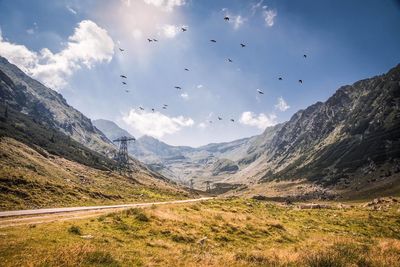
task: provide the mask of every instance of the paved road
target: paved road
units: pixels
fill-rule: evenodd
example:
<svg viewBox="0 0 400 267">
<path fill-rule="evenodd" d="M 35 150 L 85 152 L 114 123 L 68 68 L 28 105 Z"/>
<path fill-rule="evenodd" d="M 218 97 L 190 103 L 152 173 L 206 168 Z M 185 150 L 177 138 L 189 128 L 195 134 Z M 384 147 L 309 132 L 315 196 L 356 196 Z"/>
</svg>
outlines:
<svg viewBox="0 0 400 267">
<path fill-rule="evenodd" d="M 176 204 L 202 201 L 211 199 L 213 198 L 199 198 L 197 199 L 179 200 L 173 201 L 159 202 L 141 203 L 117 205 L 101 206 L 74 207 L 64 208 L 39 209 L 31 210 L 26 210 L 8 211 L 0 212 L 0 229 L 10 227 L 26 225 L 32 225 L 62 221 L 82 219 L 99 216 L 103 214 L 114 212 L 125 209 L 136 207 L 148 207 L 154 205 Z"/>
</svg>

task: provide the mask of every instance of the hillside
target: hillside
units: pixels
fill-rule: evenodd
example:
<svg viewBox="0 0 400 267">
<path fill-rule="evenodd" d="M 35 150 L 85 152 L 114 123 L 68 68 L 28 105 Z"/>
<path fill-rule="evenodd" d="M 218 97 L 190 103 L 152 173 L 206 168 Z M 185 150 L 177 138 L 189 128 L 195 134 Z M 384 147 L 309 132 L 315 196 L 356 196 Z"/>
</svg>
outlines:
<svg viewBox="0 0 400 267">
<path fill-rule="evenodd" d="M 334 188 L 336 192 L 370 192 L 374 190 L 385 190 L 390 187 L 397 188 L 400 169 L 400 116 L 399 112 L 400 102 L 400 65 L 383 75 L 359 81 L 353 84 L 341 87 L 326 102 L 318 102 L 294 114 L 289 121 L 267 128 L 261 135 L 225 143 L 211 144 L 197 148 L 171 146 L 151 137 L 144 136 L 131 146 L 131 153 L 154 169 L 177 181 L 186 183 L 192 178 L 196 187 L 205 188 L 204 182 L 208 180 L 214 183 L 242 184 L 246 186 L 257 188 L 256 192 L 263 192 L 262 188 L 270 187 L 265 183 L 277 180 L 291 180 L 306 181 L 307 186 L 314 188 L 314 183 L 318 184 L 317 188 Z M 265 184 L 257 185 L 260 181 Z"/>
<path fill-rule="evenodd" d="M 122 176 L 115 172 L 93 168 L 50 153 L 39 147 L 32 148 L 14 139 L 7 137 L 0 137 L 0 210 L 28 209 L 46 207 L 80 206 L 104 204 L 120 204 L 130 202 L 138 202 L 185 198 L 189 197 L 188 193 L 164 180 L 155 178 L 151 173 L 144 171 L 137 171 L 131 176 Z"/>
<path fill-rule="evenodd" d="M 31 78 L 14 65 L 9 63 L 5 58 L 0 56 L 0 96 L 2 103 L 41 122 L 49 127 L 60 131 L 78 142 L 91 149 L 106 155 L 113 155 L 115 148 L 104 134 L 94 127 L 91 120 L 75 109 L 68 104 L 62 95 Z"/>
<path fill-rule="evenodd" d="M 319 102 L 295 113 L 289 121 L 283 124 L 281 128 L 266 145 L 264 153 L 245 169 L 247 177 L 254 181 L 261 179 L 265 181 L 273 179 L 290 179 L 294 177 L 300 177 L 327 185 L 334 185 L 339 182 L 348 183 L 354 173 L 361 172 L 366 174 L 377 170 L 380 166 L 389 165 L 386 175 L 389 176 L 397 171 L 400 157 L 400 115 L 399 111 L 400 101 L 400 65 L 390 70 L 387 74 L 356 82 L 352 85 L 342 87 L 331 97 L 325 102 Z M 237 181 L 241 179 L 242 172 L 231 179 Z"/>
</svg>

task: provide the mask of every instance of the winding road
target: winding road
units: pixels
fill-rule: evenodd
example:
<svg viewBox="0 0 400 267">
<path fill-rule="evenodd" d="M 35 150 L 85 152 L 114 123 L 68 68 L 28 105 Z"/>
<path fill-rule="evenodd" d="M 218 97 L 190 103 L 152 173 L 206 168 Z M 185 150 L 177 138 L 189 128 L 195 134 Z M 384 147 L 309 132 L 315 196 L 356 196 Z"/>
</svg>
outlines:
<svg viewBox="0 0 400 267">
<path fill-rule="evenodd" d="M 211 197 L 205 197 L 203 198 L 158 202 L 138 203 L 117 205 L 99 206 L 70 207 L 62 208 L 50 208 L 42 209 L 24 210 L 6 211 L 0 212 L 0 228 L 22 225 L 33 224 L 47 223 L 51 222 L 85 218 L 97 216 L 101 214 L 108 213 L 124 209 L 139 207 L 148 207 L 154 205 L 176 204 L 196 202 L 212 199 Z"/>
</svg>

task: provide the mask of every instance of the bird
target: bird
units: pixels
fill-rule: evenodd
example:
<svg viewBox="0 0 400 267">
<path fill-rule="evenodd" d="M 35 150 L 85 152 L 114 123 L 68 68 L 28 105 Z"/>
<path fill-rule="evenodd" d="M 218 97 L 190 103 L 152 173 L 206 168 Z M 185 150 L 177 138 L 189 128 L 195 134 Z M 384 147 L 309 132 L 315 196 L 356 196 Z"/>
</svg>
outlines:
<svg viewBox="0 0 400 267">
<path fill-rule="evenodd" d="M 305 54 L 302 56 L 305 58 L 307 58 L 307 55 Z"/>
<path fill-rule="evenodd" d="M 304 82 L 302 81 L 304 80 L 300 79 L 297 81 L 302 84 Z"/>
<path fill-rule="evenodd" d="M 168 105 L 166 104 L 164 104 L 162 105 L 168 107 Z"/>
<path fill-rule="evenodd" d="M 187 31 L 187 28 L 183 27 L 181 28 L 183 32 Z"/>
<path fill-rule="evenodd" d="M 129 93 L 129 90 L 125 90 L 125 92 Z"/>
<path fill-rule="evenodd" d="M 143 111 L 144 109 L 144 108 L 140 106 L 139 109 Z"/>
<path fill-rule="evenodd" d="M 126 78 L 124 79 L 128 78 L 124 75 L 120 75 L 121 78 Z"/>
<path fill-rule="evenodd" d="M 157 39 L 153 39 L 154 42 L 158 42 L 158 40 Z"/>
<path fill-rule="evenodd" d="M 214 43 L 216 43 L 216 40 L 212 39 L 210 41 Z"/>
<path fill-rule="evenodd" d="M 122 53 L 124 50 L 125 49 L 119 48 L 119 49 Z"/>
<path fill-rule="evenodd" d="M 233 122 L 236 120 L 233 119 L 229 119 Z"/>
<path fill-rule="evenodd" d="M 183 69 L 186 71 L 189 71 L 189 69 L 187 68 Z"/>
<path fill-rule="evenodd" d="M 234 61 L 232 59 L 228 58 L 228 60 L 227 58 L 228 62 L 232 63 Z"/>
<path fill-rule="evenodd" d="M 246 45 L 242 43 L 240 44 L 242 48 L 246 47 Z"/>
<path fill-rule="evenodd" d="M 127 83 L 123 81 L 122 84 L 127 85 Z"/>
<path fill-rule="evenodd" d="M 283 78 L 281 77 L 279 77 L 278 80 L 283 80 Z"/>
<path fill-rule="evenodd" d="M 151 112 L 155 112 L 155 109 L 154 108 L 150 109 L 153 111 Z"/>
<path fill-rule="evenodd" d="M 259 89 L 257 89 L 257 92 L 260 94 L 264 94 L 264 92 Z"/>
<path fill-rule="evenodd" d="M 167 109 L 167 107 L 165 106 L 163 106 L 162 109 Z"/>
<path fill-rule="evenodd" d="M 175 86 L 174 88 L 179 90 L 183 89 L 179 86 Z"/>
<path fill-rule="evenodd" d="M 152 42 L 154 40 L 147 38 L 148 42 Z"/>
<path fill-rule="evenodd" d="M 209 123 L 213 123 L 214 122 L 210 120 Z"/>
<path fill-rule="evenodd" d="M 222 120 L 222 118 L 220 117 L 218 117 L 218 120 Z"/>
<path fill-rule="evenodd" d="M 224 19 L 225 21 L 229 21 L 231 19 L 227 16 L 225 16 Z"/>
</svg>

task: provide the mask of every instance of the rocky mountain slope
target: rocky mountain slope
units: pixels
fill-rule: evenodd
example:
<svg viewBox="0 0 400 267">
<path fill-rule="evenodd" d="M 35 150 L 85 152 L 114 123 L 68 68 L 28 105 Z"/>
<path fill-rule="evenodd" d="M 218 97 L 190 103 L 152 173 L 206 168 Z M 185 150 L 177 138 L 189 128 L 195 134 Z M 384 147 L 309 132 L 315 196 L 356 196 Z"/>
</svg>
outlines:
<svg viewBox="0 0 400 267">
<path fill-rule="evenodd" d="M 0 56 L 0 98 L 3 104 L 7 104 L 10 107 L 37 120 L 50 127 L 58 130 L 80 143 L 91 149 L 104 154 L 111 155 L 115 148 L 103 133 L 93 126 L 91 120 L 75 109 L 68 104 L 62 95 L 31 78 L 14 65 L 9 63 L 6 59 Z"/>
<path fill-rule="evenodd" d="M 349 182 L 351 175 L 360 170 L 367 172 L 374 171 L 379 165 L 390 164 L 397 168 L 400 152 L 400 65 L 390 70 L 387 74 L 359 81 L 353 84 L 339 88 L 336 93 L 325 102 L 319 102 L 294 114 L 291 119 L 282 126 L 270 140 L 265 147 L 265 152 L 241 172 L 230 178 L 230 182 L 243 181 L 243 176 L 252 181 L 278 179 L 290 179 L 294 177 L 300 177 L 320 182 L 326 185 Z"/>
<path fill-rule="evenodd" d="M 131 148 L 131 153 L 154 168 L 177 181 L 186 182 L 192 178 L 198 187 L 204 188 L 204 182 L 208 180 L 217 183 L 244 184 L 248 186 L 277 179 L 304 179 L 310 182 L 316 182 L 324 186 L 337 185 L 358 188 L 354 183 L 357 177 L 373 173 L 379 177 L 384 174 L 375 171 L 385 172 L 384 176 L 393 176 L 399 168 L 400 148 L 400 65 L 383 75 L 364 80 L 339 88 L 336 93 L 325 102 L 318 102 L 303 110 L 296 112 L 289 121 L 266 129 L 262 135 L 221 144 L 211 144 L 197 148 L 170 146 L 151 137 L 146 136 L 139 139 Z"/>
</svg>

